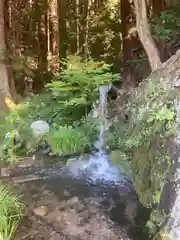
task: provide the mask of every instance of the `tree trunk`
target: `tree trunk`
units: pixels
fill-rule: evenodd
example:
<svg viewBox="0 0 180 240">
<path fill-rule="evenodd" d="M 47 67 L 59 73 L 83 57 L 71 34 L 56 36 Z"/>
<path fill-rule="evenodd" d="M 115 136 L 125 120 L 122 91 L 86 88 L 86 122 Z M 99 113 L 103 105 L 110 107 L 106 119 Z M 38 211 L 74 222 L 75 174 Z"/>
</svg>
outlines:
<svg viewBox="0 0 180 240">
<path fill-rule="evenodd" d="M 90 10 L 92 2 L 91 1 L 91 0 L 87 0 L 85 3 L 85 28 L 84 35 L 85 33 L 84 38 L 84 58 L 86 62 L 89 58 L 89 48 L 88 44 L 89 32 L 90 14 Z"/>
<path fill-rule="evenodd" d="M 57 13 L 58 15 L 57 10 L 57 0 L 50 0 L 49 3 L 49 20 L 50 36 L 50 47 L 52 55 L 56 55 L 57 54 L 58 42 L 58 18 Z"/>
<path fill-rule="evenodd" d="M 67 56 L 67 37 L 66 20 L 66 0 L 57 0 L 58 14 L 58 26 L 59 46 L 59 61 L 65 60 Z"/>
<path fill-rule="evenodd" d="M 8 49 L 8 55 L 11 53 L 11 48 L 10 50 L 8 43 L 7 45 L 9 38 L 10 34 L 9 33 L 10 29 L 9 24 L 9 17 L 10 19 L 9 12 L 9 0 L 6 0 L 4 3 L 4 31 L 5 37 L 6 49 Z M 6 57 L 5 62 L 7 69 L 8 79 L 10 91 L 12 97 L 14 101 L 17 101 L 17 95 L 14 81 L 13 77 L 12 66 L 10 58 L 7 56 Z"/>
<path fill-rule="evenodd" d="M 40 92 L 43 88 L 45 84 L 45 75 L 48 70 L 48 59 L 47 61 L 48 45 L 47 26 L 47 9 L 48 11 L 47 4 L 47 0 L 43 2 L 39 1 L 36 2 L 36 10 L 39 14 L 39 16 L 37 20 L 38 42 L 38 63 L 37 67 L 38 72 L 36 78 L 33 79 L 33 91 L 36 92 Z"/>
<path fill-rule="evenodd" d="M 79 27 L 80 29 L 79 14 L 79 0 L 76 0 L 76 10 L 75 8 L 76 14 L 76 54 L 79 55 L 80 53 L 80 38 L 79 40 L 80 36 L 80 31 Z"/>
<path fill-rule="evenodd" d="M 151 35 L 149 26 L 148 22 L 146 4 L 146 0 L 134 0 L 135 5 L 136 21 L 137 29 L 139 36 L 139 37 L 146 52 L 150 63 L 151 69 L 153 71 L 155 71 L 161 67 L 161 63 L 160 56 L 159 52 Z"/>
<path fill-rule="evenodd" d="M 15 91 L 14 84 L 12 76 L 11 75 L 11 79 L 8 79 L 8 72 L 6 64 L 6 58 L 7 52 L 5 40 L 5 35 L 4 16 L 4 0 L 0 0 L 0 74 L 1 78 L 0 91 L 0 101 L 1 99 L 0 107 L 4 106 L 4 104 L 6 100 L 6 98 L 8 98 L 12 99 L 13 95 L 15 96 Z M 11 95 L 10 83 L 13 91 Z"/>
</svg>

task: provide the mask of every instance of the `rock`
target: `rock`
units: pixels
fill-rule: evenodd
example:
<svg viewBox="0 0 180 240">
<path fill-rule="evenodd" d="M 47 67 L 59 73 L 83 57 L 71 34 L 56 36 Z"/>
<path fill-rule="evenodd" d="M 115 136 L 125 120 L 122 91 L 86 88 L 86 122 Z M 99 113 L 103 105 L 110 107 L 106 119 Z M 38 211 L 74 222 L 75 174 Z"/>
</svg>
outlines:
<svg viewBox="0 0 180 240">
<path fill-rule="evenodd" d="M 137 225 L 136 224 L 135 219 L 138 213 L 139 202 L 138 201 L 133 199 L 129 199 L 128 201 L 127 199 L 125 210 L 125 216 L 127 219 L 132 225 L 133 226 Z"/>
<path fill-rule="evenodd" d="M 80 203 L 76 204 L 76 208 L 75 208 L 77 213 L 82 212 L 84 210 L 85 206 L 79 202 Z"/>
<path fill-rule="evenodd" d="M 60 234 L 55 232 L 52 232 L 50 238 L 50 240 L 61 240 L 62 239 Z"/>
<path fill-rule="evenodd" d="M 35 163 L 35 159 L 33 157 L 30 157 L 26 158 L 20 161 L 17 165 L 18 168 L 25 168 L 32 167 Z"/>
<path fill-rule="evenodd" d="M 122 101 L 116 102 L 117 106 L 121 106 L 121 113 L 128 116 L 127 122 L 119 121 L 118 125 L 123 131 L 118 133 L 121 138 L 120 151 L 126 154 L 130 152 L 133 180 L 134 180 L 138 196 L 142 204 L 153 209 L 153 211 L 162 211 L 165 215 L 165 220 L 160 231 L 160 239 L 180 239 L 180 229 L 179 225 L 180 219 L 180 136 L 180 93 L 179 89 L 180 77 L 180 56 L 178 51 L 177 55 L 172 56 L 159 70 L 153 73 L 136 88 L 126 94 L 126 98 L 122 105 Z M 126 211 L 128 216 L 131 211 L 134 211 L 135 206 L 133 202 L 133 206 L 127 207 Z M 159 222 L 158 225 L 163 224 Z"/>
<path fill-rule="evenodd" d="M 39 121 L 35 121 L 31 124 L 30 128 L 31 126 L 32 131 L 34 136 L 37 137 L 45 134 L 49 132 L 50 130 L 49 124 L 45 121 L 43 120 L 37 120 Z"/>
<path fill-rule="evenodd" d="M 110 153 L 110 158 L 114 164 L 115 164 L 119 165 L 121 170 L 121 174 L 125 174 L 127 176 L 131 179 L 132 179 L 132 172 L 131 165 L 127 158 L 127 157 L 124 153 L 119 150 L 115 150 Z"/>
<path fill-rule="evenodd" d="M 64 190 L 64 195 L 68 197 L 69 195 L 70 197 L 70 192 L 69 194 L 68 190 Z"/>
<path fill-rule="evenodd" d="M 36 208 L 33 210 L 33 211 L 35 215 L 42 217 L 46 216 L 48 212 L 48 208 L 45 206 L 41 206 Z"/>
<path fill-rule="evenodd" d="M 74 197 L 67 201 L 67 206 L 69 207 L 73 207 L 77 204 L 79 204 L 79 200 L 78 197 L 74 196 L 76 197 Z"/>
<path fill-rule="evenodd" d="M 11 169 L 10 169 L 7 167 L 2 167 L 1 170 L 1 177 L 9 177 L 11 174 Z"/>
</svg>

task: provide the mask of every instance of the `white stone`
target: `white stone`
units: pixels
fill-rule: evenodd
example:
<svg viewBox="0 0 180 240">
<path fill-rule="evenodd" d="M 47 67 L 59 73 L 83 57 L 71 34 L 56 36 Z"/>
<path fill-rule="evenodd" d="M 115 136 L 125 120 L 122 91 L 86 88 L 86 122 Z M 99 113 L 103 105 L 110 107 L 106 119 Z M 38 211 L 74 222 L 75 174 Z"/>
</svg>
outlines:
<svg viewBox="0 0 180 240">
<path fill-rule="evenodd" d="M 36 120 L 38 121 L 34 121 L 31 125 L 32 126 L 30 126 L 35 137 L 36 136 L 43 135 L 49 132 L 50 128 L 48 123 L 46 121 L 42 120 Z"/>
</svg>

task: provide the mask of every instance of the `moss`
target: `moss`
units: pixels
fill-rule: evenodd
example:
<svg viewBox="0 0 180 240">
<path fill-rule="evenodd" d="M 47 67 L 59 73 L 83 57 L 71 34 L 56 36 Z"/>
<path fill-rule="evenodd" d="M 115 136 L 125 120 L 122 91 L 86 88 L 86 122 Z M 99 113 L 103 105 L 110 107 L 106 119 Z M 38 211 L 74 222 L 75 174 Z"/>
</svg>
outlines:
<svg viewBox="0 0 180 240">
<path fill-rule="evenodd" d="M 112 161 L 114 163 L 120 166 L 121 172 L 123 174 L 125 174 L 132 179 L 132 174 L 131 165 L 129 161 L 128 157 L 125 153 L 118 150 L 115 150 L 110 153 L 110 158 Z"/>
<path fill-rule="evenodd" d="M 174 107 L 174 98 L 179 98 L 179 94 L 176 88 L 164 88 L 157 75 L 148 79 L 144 82 L 142 84 L 135 92 L 131 93 L 131 97 L 123 110 L 129 117 L 128 125 L 126 127 L 123 133 L 119 134 L 119 148 L 122 156 L 124 154 L 128 156 L 132 164 L 132 174 L 136 189 L 141 201 L 145 206 L 150 207 L 157 203 L 159 203 L 162 190 L 164 185 L 168 178 L 168 173 L 172 163 L 172 155 L 171 142 L 176 131 L 175 126 L 175 117 L 176 113 Z M 116 128 L 121 128 L 125 124 L 119 122 Z M 119 159 L 120 165 L 122 161 Z"/>
</svg>

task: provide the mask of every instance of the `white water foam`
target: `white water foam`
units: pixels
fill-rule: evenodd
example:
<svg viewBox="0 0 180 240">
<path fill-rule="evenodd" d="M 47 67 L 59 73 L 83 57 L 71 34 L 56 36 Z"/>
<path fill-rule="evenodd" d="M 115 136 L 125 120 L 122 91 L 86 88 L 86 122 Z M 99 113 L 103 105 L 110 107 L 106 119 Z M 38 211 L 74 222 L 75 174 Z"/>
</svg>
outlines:
<svg viewBox="0 0 180 240">
<path fill-rule="evenodd" d="M 113 164 L 109 157 L 104 150 L 104 137 L 106 120 L 107 108 L 107 96 L 109 89 L 110 91 L 110 86 L 108 85 L 104 85 L 100 86 L 100 101 L 99 108 L 100 126 L 99 139 L 95 144 L 96 147 L 99 151 L 88 156 L 88 159 L 75 159 L 68 164 L 65 170 L 75 178 L 85 178 L 86 180 L 94 183 L 98 181 L 108 182 L 112 182 L 115 184 L 121 182 L 125 182 L 126 177 L 122 175 L 121 175 L 119 167 L 114 165 Z"/>
<path fill-rule="evenodd" d="M 118 183 L 120 180 L 120 169 L 116 166 L 112 164 L 108 156 L 108 155 L 101 151 L 88 156 L 90 157 L 87 160 L 75 159 L 67 166 L 67 168 L 70 174 L 75 178 L 83 178 L 85 177 L 87 181 L 92 182 L 94 183 L 98 181 L 109 182 Z"/>
</svg>

